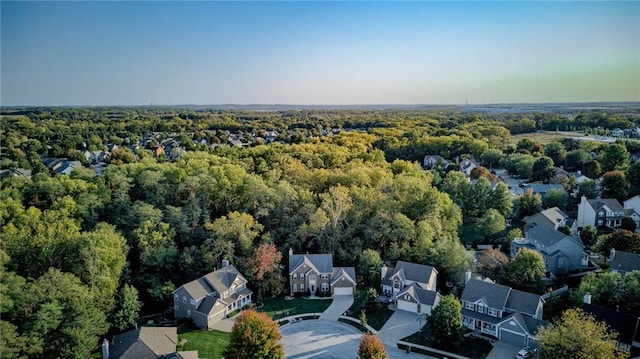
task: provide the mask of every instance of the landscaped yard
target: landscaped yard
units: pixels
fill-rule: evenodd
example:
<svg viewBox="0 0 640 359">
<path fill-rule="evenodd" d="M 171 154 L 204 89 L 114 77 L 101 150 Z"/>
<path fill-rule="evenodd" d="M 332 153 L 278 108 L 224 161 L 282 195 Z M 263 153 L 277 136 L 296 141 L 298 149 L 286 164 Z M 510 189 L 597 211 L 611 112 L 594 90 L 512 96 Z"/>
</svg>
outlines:
<svg viewBox="0 0 640 359">
<path fill-rule="evenodd" d="M 329 307 L 332 302 L 332 299 L 317 299 L 295 298 L 291 300 L 287 300 L 281 297 L 265 299 L 263 308 L 256 309 L 260 312 L 264 312 L 274 319 L 277 319 L 292 315 L 308 313 L 322 313 Z"/>
<path fill-rule="evenodd" d="M 199 359 L 219 359 L 223 358 L 223 352 L 226 346 L 228 345 L 230 337 L 230 333 L 223 332 L 215 330 L 196 330 L 194 331 L 186 332 L 179 335 L 179 339 L 187 341 L 182 349 L 183 351 L 198 350 Z"/>
<path fill-rule="evenodd" d="M 492 345 L 487 340 L 470 337 L 465 337 L 462 343 L 455 348 L 441 347 L 429 344 L 426 339 L 426 335 L 423 330 L 421 330 L 402 340 L 404 341 L 430 347 L 446 351 L 470 358 L 477 359 L 484 359 L 492 349 Z"/>
<path fill-rule="evenodd" d="M 394 312 L 392 310 L 388 309 L 387 305 L 380 303 L 380 305 L 376 311 L 366 314 L 367 318 L 367 324 L 379 331 L 391 316 Z M 358 291 L 358 297 L 354 298 L 354 302 L 352 306 L 348 309 L 348 315 L 354 318 L 359 318 L 361 311 L 366 300 L 366 290 L 362 289 Z"/>
</svg>

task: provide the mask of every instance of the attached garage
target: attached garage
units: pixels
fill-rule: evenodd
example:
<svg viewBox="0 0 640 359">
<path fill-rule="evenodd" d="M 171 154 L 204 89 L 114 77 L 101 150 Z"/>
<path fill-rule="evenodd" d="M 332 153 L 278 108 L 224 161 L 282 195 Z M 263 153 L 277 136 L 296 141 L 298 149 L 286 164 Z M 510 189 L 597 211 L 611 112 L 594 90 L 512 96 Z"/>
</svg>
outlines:
<svg viewBox="0 0 640 359">
<path fill-rule="evenodd" d="M 417 312 L 417 303 L 415 303 L 403 300 L 397 300 L 397 309 L 415 313 Z"/>
<path fill-rule="evenodd" d="M 334 287 L 334 295 L 349 295 L 353 296 L 353 288 L 351 287 Z"/>
<path fill-rule="evenodd" d="M 522 333 L 517 333 L 512 331 L 506 330 L 503 327 L 500 331 L 500 340 L 520 347 L 526 346 L 526 335 Z"/>
</svg>

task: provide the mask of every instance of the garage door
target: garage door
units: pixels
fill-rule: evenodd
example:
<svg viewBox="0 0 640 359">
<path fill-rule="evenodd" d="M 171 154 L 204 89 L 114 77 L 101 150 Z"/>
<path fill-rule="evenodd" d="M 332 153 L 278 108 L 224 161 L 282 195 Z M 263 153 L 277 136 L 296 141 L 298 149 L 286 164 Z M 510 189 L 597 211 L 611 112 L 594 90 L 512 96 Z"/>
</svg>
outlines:
<svg viewBox="0 0 640 359">
<path fill-rule="evenodd" d="M 334 295 L 353 295 L 353 289 L 350 287 L 335 287 L 334 290 Z"/>
<path fill-rule="evenodd" d="M 407 311 L 411 312 L 416 313 L 417 309 L 417 304 L 401 300 L 398 300 L 397 303 L 397 307 L 398 309 Z"/>
<path fill-rule="evenodd" d="M 525 340 L 525 336 L 520 334 L 505 330 L 501 330 L 501 333 L 500 340 L 508 343 L 511 344 L 519 346 L 524 346 L 526 345 Z"/>
</svg>

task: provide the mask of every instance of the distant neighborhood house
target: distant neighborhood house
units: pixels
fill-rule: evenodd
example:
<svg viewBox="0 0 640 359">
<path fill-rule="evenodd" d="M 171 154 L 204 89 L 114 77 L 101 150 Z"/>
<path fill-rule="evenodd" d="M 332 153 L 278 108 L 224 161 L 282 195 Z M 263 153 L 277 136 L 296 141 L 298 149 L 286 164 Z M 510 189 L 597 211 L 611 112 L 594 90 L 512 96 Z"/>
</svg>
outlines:
<svg viewBox="0 0 640 359">
<path fill-rule="evenodd" d="M 292 248 L 289 251 L 289 291 L 292 296 L 297 294 L 324 295 L 347 295 L 354 296 L 356 288 L 356 275 L 354 267 L 333 267 L 333 259 L 331 254 L 294 254 Z"/>
<path fill-rule="evenodd" d="M 382 293 L 390 297 L 395 300 L 397 309 L 407 311 L 418 314 L 425 314 L 430 315 L 433 308 L 438 305 L 440 298 L 440 294 L 436 291 L 437 275 L 437 270 L 430 266 L 401 261 L 398 261 L 395 267 L 382 267 L 381 271 L 382 285 Z"/>
</svg>

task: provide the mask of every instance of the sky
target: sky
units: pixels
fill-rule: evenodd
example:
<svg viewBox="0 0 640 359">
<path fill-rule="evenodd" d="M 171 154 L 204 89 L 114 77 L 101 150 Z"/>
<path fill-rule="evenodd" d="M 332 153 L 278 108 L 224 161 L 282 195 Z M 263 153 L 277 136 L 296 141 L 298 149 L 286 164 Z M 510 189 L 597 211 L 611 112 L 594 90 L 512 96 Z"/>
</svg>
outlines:
<svg viewBox="0 0 640 359">
<path fill-rule="evenodd" d="M 515 2 L 452 1 L 444 2 L 292 2 L 176 2 L 172 1 L 112 2 L 13 2 L 1 0 L 0 104 L 4 106 L 27 105 L 71 105 L 286 104 L 297 105 L 404 104 L 464 104 L 621 101 L 640 101 L 640 2 Z"/>
</svg>

